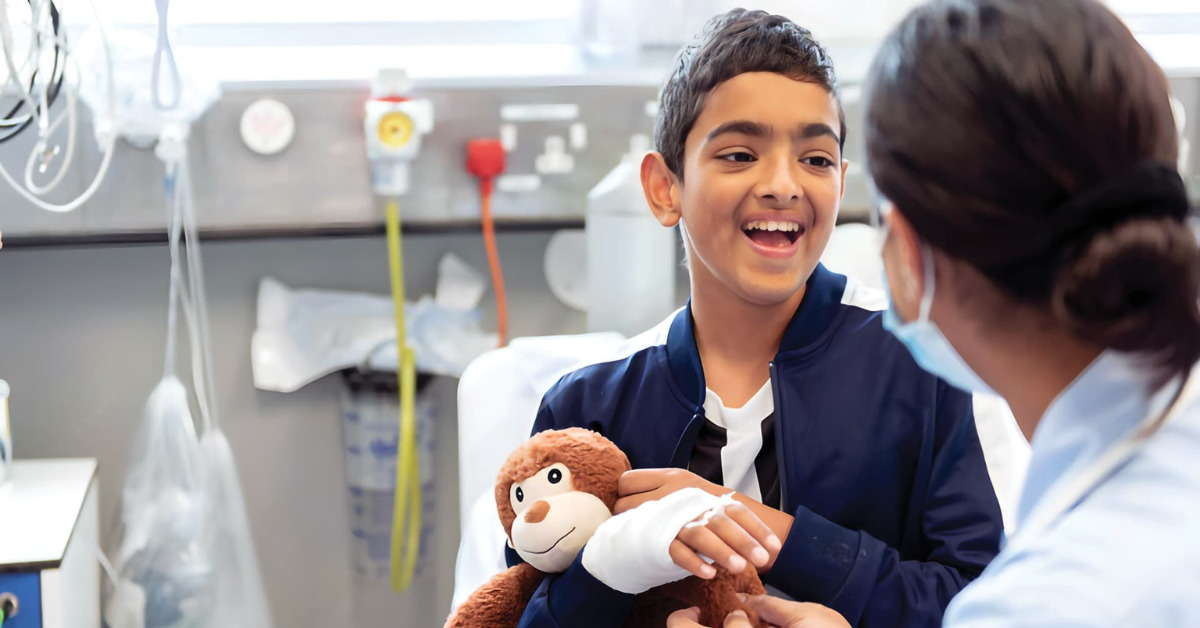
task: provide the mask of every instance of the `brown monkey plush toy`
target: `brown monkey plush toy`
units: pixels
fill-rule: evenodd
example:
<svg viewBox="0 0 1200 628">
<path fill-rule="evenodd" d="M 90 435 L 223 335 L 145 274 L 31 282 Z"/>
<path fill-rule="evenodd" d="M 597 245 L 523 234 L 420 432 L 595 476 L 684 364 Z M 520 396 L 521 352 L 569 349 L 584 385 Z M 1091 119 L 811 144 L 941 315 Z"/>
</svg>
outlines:
<svg viewBox="0 0 1200 628">
<path fill-rule="evenodd" d="M 501 469 L 495 489 L 499 513 L 510 544 L 525 561 L 499 574 L 475 591 L 447 620 L 446 628 L 501 628 L 517 626 L 526 606 L 547 573 L 563 572 L 571 565 L 600 525 L 611 518 L 621 475 L 631 467 L 627 457 L 612 442 L 597 433 L 579 428 L 540 432 L 511 454 Z M 743 608 L 756 626 L 759 619 L 741 604 L 737 594 L 761 595 L 765 592 L 753 565 L 736 574 L 714 564 L 716 575 L 711 581 L 692 576 L 639 593 L 624 626 L 663 628 L 670 613 L 683 608 L 699 607 L 701 624 L 719 627 L 728 613 Z"/>
</svg>

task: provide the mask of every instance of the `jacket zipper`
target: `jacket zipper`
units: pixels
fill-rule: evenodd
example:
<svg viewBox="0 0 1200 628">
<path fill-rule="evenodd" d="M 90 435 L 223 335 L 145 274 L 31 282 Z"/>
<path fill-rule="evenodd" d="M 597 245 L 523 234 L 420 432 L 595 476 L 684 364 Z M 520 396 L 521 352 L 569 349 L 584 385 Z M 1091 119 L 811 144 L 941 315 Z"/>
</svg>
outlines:
<svg viewBox="0 0 1200 628">
<path fill-rule="evenodd" d="M 705 417 L 702 405 L 695 408 L 692 417 L 677 443 L 671 458 L 672 466 L 684 469 L 689 469 L 691 456 L 699 430 Z"/>
<path fill-rule="evenodd" d="M 789 496 L 787 477 L 788 478 L 785 454 L 785 440 L 783 416 L 784 412 L 781 401 L 781 389 L 778 382 L 776 362 L 772 361 L 769 365 L 769 369 L 775 415 L 774 424 L 776 443 L 775 442 L 780 486 L 780 510 L 790 514 L 793 509 Z"/>
</svg>

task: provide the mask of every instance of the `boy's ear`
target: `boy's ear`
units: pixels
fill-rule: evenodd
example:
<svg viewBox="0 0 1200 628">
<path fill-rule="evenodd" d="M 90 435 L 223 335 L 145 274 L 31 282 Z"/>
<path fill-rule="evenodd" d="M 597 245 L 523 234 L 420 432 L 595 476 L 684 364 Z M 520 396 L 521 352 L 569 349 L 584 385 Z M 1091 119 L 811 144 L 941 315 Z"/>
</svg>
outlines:
<svg viewBox="0 0 1200 628">
<path fill-rule="evenodd" d="M 641 179 L 644 193 L 650 209 L 661 224 L 666 227 L 674 227 L 679 223 L 681 216 L 679 197 L 679 180 L 667 165 L 661 153 L 657 152 L 650 152 L 643 158 L 641 166 Z"/>
<path fill-rule="evenodd" d="M 849 160 L 843 159 L 841 163 L 841 182 L 839 195 L 839 199 L 844 199 L 845 186 L 847 173 L 848 173 L 848 168 L 850 164 Z"/>
</svg>

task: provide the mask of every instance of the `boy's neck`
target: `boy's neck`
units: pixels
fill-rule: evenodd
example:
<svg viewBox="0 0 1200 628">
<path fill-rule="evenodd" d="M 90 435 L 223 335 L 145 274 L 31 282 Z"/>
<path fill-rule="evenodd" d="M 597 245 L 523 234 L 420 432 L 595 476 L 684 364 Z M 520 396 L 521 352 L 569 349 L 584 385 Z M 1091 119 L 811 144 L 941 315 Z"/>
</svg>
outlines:
<svg viewBox="0 0 1200 628">
<path fill-rule="evenodd" d="M 771 305 L 760 305 L 748 302 L 730 292 L 722 283 L 711 277 L 706 280 L 693 273 L 691 306 L 697 345 L 703 367 L 707 387 L 718 395 L 727 407 L 741 407 L 769 380 L 769 364 L 778 352 L 784 333 L 804 296 L 803 288 L 784 302 Z"/>
</svg>

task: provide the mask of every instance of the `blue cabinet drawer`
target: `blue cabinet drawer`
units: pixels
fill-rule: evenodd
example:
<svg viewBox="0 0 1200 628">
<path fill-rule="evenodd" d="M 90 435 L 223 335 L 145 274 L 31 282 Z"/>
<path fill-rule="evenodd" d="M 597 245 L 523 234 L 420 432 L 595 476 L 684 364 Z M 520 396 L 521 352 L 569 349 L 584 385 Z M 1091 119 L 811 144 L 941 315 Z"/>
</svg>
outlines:
<svg viewBox="0 0 1200 628">
<path fill-rule="evenodd" d="M 41 613 L 40 584 L 40 575 L 36 572 L 16 572 L 12 573 L 0 573 L 0 595 L 10 593 L 18 597 L 18 609 L 15 616 L 5 620 L 1 628 L 42 628 Z"/>
</svg>

